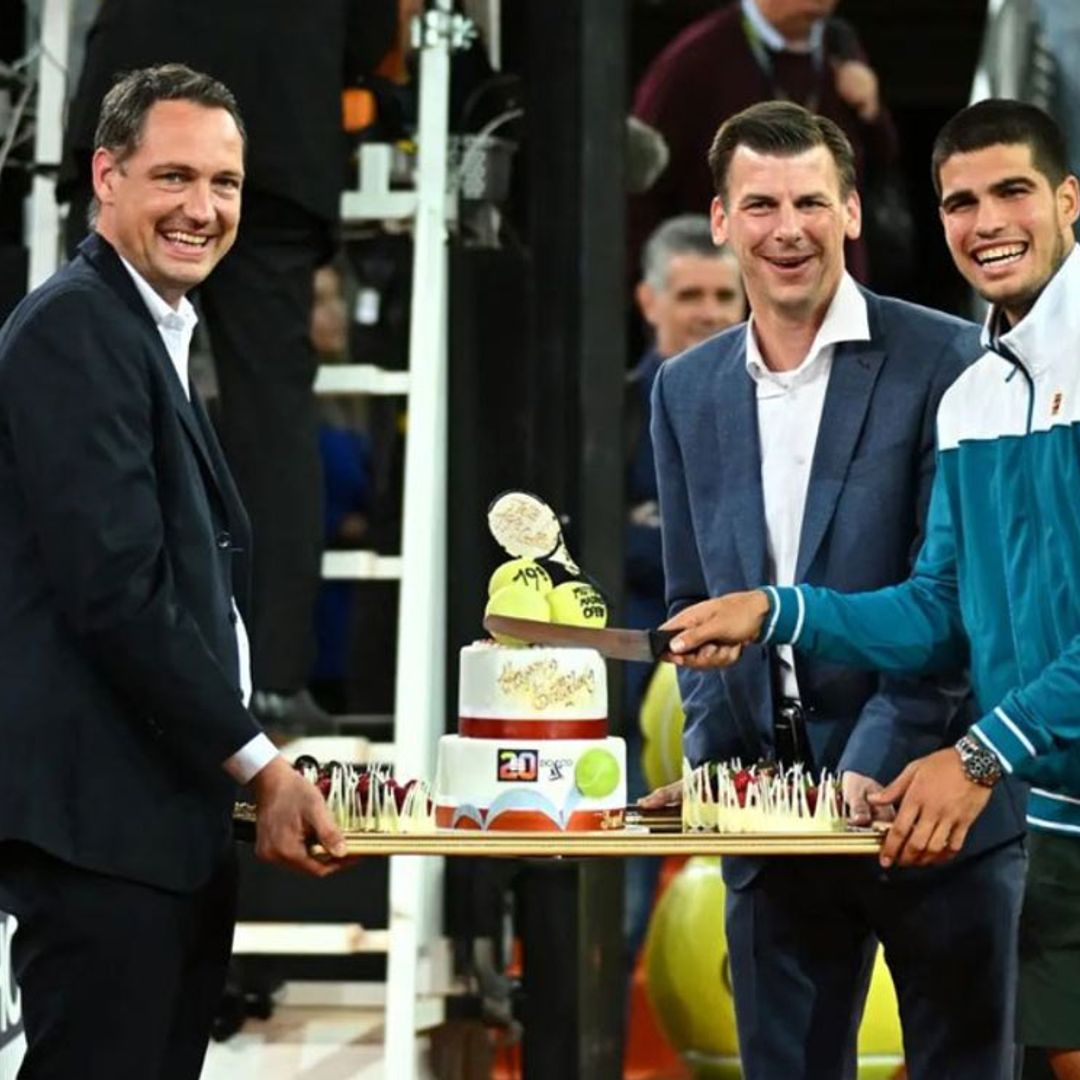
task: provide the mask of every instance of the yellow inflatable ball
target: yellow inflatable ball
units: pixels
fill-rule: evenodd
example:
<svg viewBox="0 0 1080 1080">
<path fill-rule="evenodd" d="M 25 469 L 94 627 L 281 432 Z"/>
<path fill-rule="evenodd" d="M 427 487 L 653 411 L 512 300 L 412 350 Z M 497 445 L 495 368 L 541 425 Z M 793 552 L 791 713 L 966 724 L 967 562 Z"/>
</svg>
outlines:
<svg viewBox="0 0 1080 1080">
<path fill-rule="evenodd" d="M 546 622 L 551 622 L 550 611 L 544 596 L 528 585 L 517 583 L 507 585 L 496 591 L 489 599 L 485 608 L 485 616 L 493 614 Z M 493 632 L 493 636 L 500 644 L 508 646 L 523 646 L 528 644 L 508 634 Z"/>
<path fill-rule="evenodd" d="M 642 761 L 645 778 L 651 791 L 681 778 L 683 757 L 682 738 L 685 719 L 677 682 L 675 665 L 668 663 L 658 663 L 649 681 L 639 715 L 639 725 L 644 738 Z"/>
<path fill-rule="evenodd" d="M 494 571 L 489 580 L 488 587 L 489 598 L 502 588 L 511 584 L 529 587 L 542 596 L 551 591 L 553 584 L 550 576 L 546 569 L 532 559 L 518 558 L 503 563 Z"/>
<path fill-rule="evenodd" d="M 645 947 L 645 965 L 648 994 L 661 1029 L 691 1069 L 696 1080 L 739 1080 L 741 1075 L 729 963 L 723 917 L 725 891 L 718 857 L 691 858 L 658 900 L 650 922 Z M 879 949 L 858 1041 L 858 1080 L 893 1080 L 903 1075 L 901 1038 L 895 993 Z"/>
<path fill-rule="evenodd" d="M 902 1038 L 896 994 L 892 979 L 884 960 L 884 953 L 879 947 L 872 973 L 866 1007 L 858 1034 L 858 1080 L 892 1080 L 904 1076 Z"/>
<path fill-rule="evenodd" d="M 650 921 L 645 946 L 646 985 L 653 1010 L 667 1039 L 693 1069 L 695 1076 L 712 1080 L 733 1080 L 740 1077 L 733 997 L 730 986 L 726 941 L 723 932 L 724 890 L 719 857 L 693 857 L 672 880 L 657 902 Z"/>
<path fill-rule="evenodd" d="M 558 585 L 547 594 L 546 598 L 550 611 L 550 621 L 557 624 L 600 628 L 606 627 L 608 615 L 606 602 L 598 590 L 586 581 L 572 580 Z"/>
</svg>

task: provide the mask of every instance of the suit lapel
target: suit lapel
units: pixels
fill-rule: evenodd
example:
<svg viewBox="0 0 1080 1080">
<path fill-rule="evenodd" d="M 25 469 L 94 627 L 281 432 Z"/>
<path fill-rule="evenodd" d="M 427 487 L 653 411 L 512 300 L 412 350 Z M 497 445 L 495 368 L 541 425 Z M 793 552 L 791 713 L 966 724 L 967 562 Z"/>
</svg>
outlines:
<svg viewBox="0 0 1080 1080">
<path fill-rule="evenodd" d="M 210 448 L 155 324 L 133 281 L 111 245 L 97 233 L 92 233 L 79 244 L 79 252 L 92 263 L 102 277 L 142 322 L 147 332 L 147 340 L 163 368 L 170 399 L 183 426 L 201 459 L 205 474 L 225 506 L 229 506 L 227 486 L 221 478 L 228 475 L 222 461 L 218 465 Z"/>
<path fill-rule="evenodd" d="M 810 476 L 800 540 L 795 579 L 801 582 L 818 551 L 833 517 L 839 496 L 864 423 L 869 404 L 885 355 L 884 351 L 871 342 L 848 342 L 837 345 L 825 398 Z"/>
<path fill-rule="evenodd" d="M 213 427 L 205 408 L 196 390 L 192 387 L 192 395 L 189 408 L 196 421 L 197 429 L 201 435 L 209 464 L 212 470 L 225 504 L 231 527 L 236 534 L 242 528 L 244 535 L 248 530 L 246 512 Z"/>
<path fill-rule="evenodd" d="M 200 458 L 208 480 L 227 509 L 229 505 L 229 489 L 232 483 L 227 483 L 228 472 L 209 419 L 205 418 L 205 424 L 201 424 L 197 415 L 203 409 L 197 392 L 192 386 L 190 402 L 163 342 L 159 339 L 163 362 L 166 366 L 165 380 L 168 384 L 168 394 L 171 398 L 178 417 Z"/>
<path fill-rule="evenodd" d="M 130 276 L 112 247 L 96 233 L 91 233 L 79 246 L 79 251 L 140 320 L 145 330 L 147 344 L 163 369 L 163 375 L 171 404 L 196 454 L 199 464 L 199 471 L 208 498 L 218 504 L 231 536 L 234 549 L 240 552 L 240 567 L 233 580 L 233 591 L 241 610 L 245 610 L 249 576 L 251 534 L 249 521 L 211 424 L 196 390 L 192 388 L 190 401 L 187 395 L 151 315 Z"/>
<path fill-rule="evenodd" d="M 718 437 L 720 452 L 717 467 L 722 470 L 724 498 L 721 503 L 728 508 L 729 518 L 721 525 L 731 529 L 747 583 L 751 587 L 766 580 L 766 534 L 761 476 L 761 462 L 755 384 L 745 369 L 745 327 L 743 336 L 736 344 L 731 362 L 717 364 Z"/>
</svg>

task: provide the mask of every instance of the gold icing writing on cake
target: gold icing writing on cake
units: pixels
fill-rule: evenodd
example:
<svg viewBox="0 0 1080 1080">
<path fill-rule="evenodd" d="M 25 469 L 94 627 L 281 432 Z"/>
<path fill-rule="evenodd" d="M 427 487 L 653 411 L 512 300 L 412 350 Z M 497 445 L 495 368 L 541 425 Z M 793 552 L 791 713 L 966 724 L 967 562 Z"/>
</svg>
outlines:
<svg viewBox="0 0 1080 1080">
<path fill-rule="evenodd" d="M 561 669 L 558 662 L 552 659 L 534 661 L 520 668 L 509 664 L 504 665 L 496 681 L 501 692 L 537 710 L 572 707 L 586 704 L 592 699 L 595 689 L 595 672 L 591 669 L 583 671 L 568 671 Z"/>
</svg>

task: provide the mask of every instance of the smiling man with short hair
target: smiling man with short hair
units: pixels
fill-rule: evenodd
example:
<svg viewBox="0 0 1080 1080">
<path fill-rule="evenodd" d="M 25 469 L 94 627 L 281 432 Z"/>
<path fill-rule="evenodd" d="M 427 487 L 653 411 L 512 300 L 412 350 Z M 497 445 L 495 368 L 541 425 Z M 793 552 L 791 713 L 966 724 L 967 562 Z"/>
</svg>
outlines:
<svg viewBox="0 0 1080 1080">
<path fill-rule="evenodd" d="M 210 77 L 176 64 L 130 72 L 106 96 L 92 165 L 97 225 L 70 264 L 22 301 L 0 332 L 0 811 L 0 906 L 19 920 L 11 949 L 28 1046 L 20 1075 L 42 1080 L 198 1080 L 225 974 L 234 924 L 236 868 L 230 818 L 239 783 L 250 783 L 259 806 L 257 852 L 264 858 L 318 875 L 331 871 L 306 851 L 310 834 L 340 853 L 342 838 L 317 790 L 285 763 L 246 708 L 250 682 L 245 624 L 251 539 L 246 515 L 186 367 L 196 315 L 186 296 L 227 254 L 237 234 L 244 172 L 244 132 L 232 93 Z"/>
<path fill-rule="evenodd" d="M 201 283 L 233 244 L 239 223 L 244 149 L 244 135 L 231 113 L 185 100 L 164 100 L 152 106 L 152 122 L 145 123 L 136 142 L 130 140 L 119 146 L 99 145 L 91 162 L 96 194 L 95 229 L 119 252 L 131 268 L 169 305 L 176 307 L 189 289 Z"/>
<path fill-rule="evenodd" d="M 984 354 L 945 394 L 937 418 L 939 462 L 924 543 L 910 579 L 893 588 L 850 597 L 806 583 L 718 597 L 681 610 L 671 625 L 684 629 L 672 646 L 679 665 L 698 672 L 733 661 L 748 642 L 793 644 L 801 656 L 895 672 L 925 672 L 967 662 L 980 717 L 953 745 L 912 762 L 872 803 L 900 805 L 881 854 L 883 864 L 927 865 L 967 852 L 1003 785 L 1014 777 L 1028 782 L 1029 869 L 1020 935 L 1019 1041 L 1045 1050 L 1058 1080 L 1080 1079 L 1080 574 L 1080 467 L 1077 463 L 1080 420 L 1080 261 L 1072 231 L 1080 212 L 1080 185 L 1068 172 L 1063 136 L 1050 118 L 1031 104 L 990 99 L 961 110 L 939 133 L 933 153 L 933 173 L 946 240 L 959 271 L 992 306 L 983 333 Z"/>
<path fill-rule="evenodd" d="M 845 269 L 844 243 L 860 234 L 861 216 L 850 144 L 836 125 L 789 102 L 755 105 L 721 125 L 709 156 L 716 194 L 711 211 L 714 238 L 735 252 L 750 302 L 750 320 L 663 364 L 657 377 L 653 410 L 668 607 L 675 625 L 706 598 L 766 580 L 782 587 L 806 582 L 852 592 L 902 581 L 922 535 L 934 467 L 933 421 L 941 395 L 978 352 L 977 328 L 960 320 L 860 289 Z M 1023 864 L 1021 808 L 1002 785 L 964 860 L 944 871 L 882 874 L 874 860 L 726 858 L 727 930 L 743 1075 L 749 1080 L 841 1080 L 854 1074 L 856 1035 L 877 943 L 881 942 L 898 990 L 911 1080 L 997 1080 L 1011 1060 L 1011 995 Z M 957 738 L 969 723 L 963 679 L 902 680 L 849 669 L 781 647 L 754 647 L 725 672 L 697 671 L 688 663 L 678 672 L 686 719 L 684 746 L 690 762 L 768 757 L 818 773 L 843 771 L 845 794 L 859 823 L 889 816 L 870 799 L 910 761 Z"/>
</svg>

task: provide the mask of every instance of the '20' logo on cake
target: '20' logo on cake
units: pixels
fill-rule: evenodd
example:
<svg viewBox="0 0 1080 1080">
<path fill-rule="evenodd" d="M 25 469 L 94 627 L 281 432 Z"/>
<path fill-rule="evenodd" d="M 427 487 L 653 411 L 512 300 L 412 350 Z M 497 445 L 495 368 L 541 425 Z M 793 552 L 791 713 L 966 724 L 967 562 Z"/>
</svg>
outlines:
<svg viewBox="0 0 1080 1080">
<path fill-rule="evenodd" d="M 539 758 L 537 750 L 498 749 L 498 761 L 497 778 L 499 782 L 536 782 L 539 774 Z"/>
</svg>

